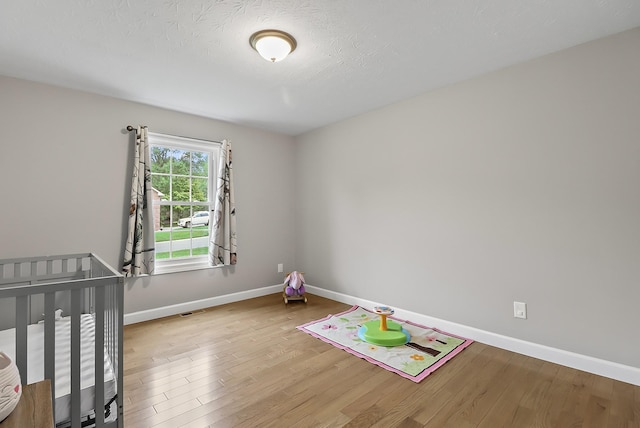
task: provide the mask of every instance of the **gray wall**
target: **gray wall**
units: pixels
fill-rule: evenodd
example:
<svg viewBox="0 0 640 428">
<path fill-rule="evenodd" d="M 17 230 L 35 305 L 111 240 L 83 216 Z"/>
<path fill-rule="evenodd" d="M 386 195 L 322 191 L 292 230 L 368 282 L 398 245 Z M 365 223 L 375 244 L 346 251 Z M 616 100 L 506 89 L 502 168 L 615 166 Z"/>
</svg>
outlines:
<svg viewBox="0 0 640 428">
<path fill-rule="evenodd" d="M 234 152 L 239 262 L 235 267 L 162 275 L 126 283 L 125 312 L 128 313 L 228 294 L 281 283 L 283 279 L 277 272 L 277 263 L 284 263 L 286 269 L 294 269 L 294 227 L 293 178 L 294 140 L 290 137 L 116 99 L 9 78 L 0 77 L 0 180 L 2 192 L 0 214 L 0 258 L 83 252 L 94 252 L 114 267 L 120 269 L 130 190 L 130 160 L 133 148 L 132 134 L 122 131 L 126 125 L 147 124 L 151 131 L 214 140 L 226 138 L 232 141 Z"/>
<path fill-rule="evenodd" d="M 297 137 L 297 261 L 310 284 L 496 333 L 640 368 L 640 348 L 637 344 L 640 310 L 640 28 L 482 76 Z M 528 320 L 513 319 L 513 300 L 528 303 Z"/>
</svg>

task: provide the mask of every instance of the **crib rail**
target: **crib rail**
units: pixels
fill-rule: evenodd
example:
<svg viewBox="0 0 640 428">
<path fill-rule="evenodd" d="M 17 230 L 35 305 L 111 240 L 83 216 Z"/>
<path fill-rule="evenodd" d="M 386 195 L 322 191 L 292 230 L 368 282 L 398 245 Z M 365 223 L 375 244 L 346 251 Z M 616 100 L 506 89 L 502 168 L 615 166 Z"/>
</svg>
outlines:
<svg viewBox="0 0 640 428">
<path fill-rule="evenodd" d="M 122 356 L 123 342 L 123 276 L 92 253 L 0 260 L 0 314 L 14 314 L 12 326 L 15 330 L 15 358 L 23 385 L 28 383 L 28 327 L 32 324 L 44 322 L 44 378 L 52 380 L 52 397 L 54 404 L 56 397 L 56 352 L 60 352 L 60 344 L 56 344 L 56 311 L 61 308 L 65 314 L 70 314 L 70 365 L 71 407 L 70 428 L 82 427 L 81 405 L 81 315 L 92 314 L 95 327 L 95 357 L 93 372 L 95 377 L 94 390 L 95 427 L 123 428 L 123 384 L 122 380 L 123 360 Z M 117 419 L 105 422 L 104 404 L 105 400 L 104 378 L 105 352 L 111 362 L 116 378 Z"/>
</svg>

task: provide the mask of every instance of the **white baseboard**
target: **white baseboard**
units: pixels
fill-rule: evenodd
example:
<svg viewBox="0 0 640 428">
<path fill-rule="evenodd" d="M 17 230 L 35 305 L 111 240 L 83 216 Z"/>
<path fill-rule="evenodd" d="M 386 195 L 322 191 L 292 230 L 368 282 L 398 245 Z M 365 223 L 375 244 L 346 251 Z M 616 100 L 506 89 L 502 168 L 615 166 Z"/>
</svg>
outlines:
<svg viewBox="0 0 640 428">
<path fill-rule="evenodd" d="M 424 315 L 394 307 L 395 312 L 394 316 L 400 319 L 404 319 L 438 329 L 496 347 L 587 372 L 640 386 L 640 368 L 625 365 L 546 346 L 490 332 Z M 305 288 L 309 293 L 344 303 L 370 308 L 381 303 L 375 302 L 305 284 Z"/>
<path fill-rule="evenodd" d="M 236 293 L 188 302 L 126 314 L 124 314 L 124 324 L 127 325 L 179 314 L 191 311 L 194 311 L 225 304 L 249 299 L 275 293 L 282 291 L 282 284 L 279 284 Z"/>
</svg>

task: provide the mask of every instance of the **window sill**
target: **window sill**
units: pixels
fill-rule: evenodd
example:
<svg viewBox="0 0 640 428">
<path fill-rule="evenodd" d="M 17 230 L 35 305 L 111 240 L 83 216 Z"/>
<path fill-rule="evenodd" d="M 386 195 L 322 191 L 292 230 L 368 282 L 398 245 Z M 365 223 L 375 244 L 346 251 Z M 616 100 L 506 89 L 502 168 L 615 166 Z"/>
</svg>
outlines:
<svg viewBox="0 0 640 428">
<path fill-rule="evenodd" d="M 158 263 L 156 260 L 156 265 L 154 271 L 154 275 L 158 275 L 182 272 L 198 270 L 211 269 L 218 268 L 222 266 L 210 266 L 207 256 L 199 259 L 181 260 L 177 261 L 175 260 Z"/>
</svg>

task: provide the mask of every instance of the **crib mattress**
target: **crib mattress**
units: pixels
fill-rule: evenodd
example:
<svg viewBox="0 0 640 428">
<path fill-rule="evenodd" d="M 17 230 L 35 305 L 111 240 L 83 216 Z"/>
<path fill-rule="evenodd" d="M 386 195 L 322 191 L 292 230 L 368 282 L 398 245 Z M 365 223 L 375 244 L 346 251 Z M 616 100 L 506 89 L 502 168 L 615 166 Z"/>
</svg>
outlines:
<svg viewBox="0 0 640 428">
<path fill-rule="evenodd" d="M 56 320 L 55 385 L 55 418 L 57 423 L 69 420 L 71 411 L 71 350 L 70 317 L 63 317 Z M 95 380 L 94 370 L 95 352 L 95 324 L 93 316 L 89 314 L 82 314 L 81 319 L 81 378 L 80 382 L 81 392 L 81 409 L 83 417 L 94 413 Z M 28 354 L 27 369 L 27 382 L 31 384 L 44 379 L 44 323 L 28 325 L 27 330 L 28 334 L 27 345 Z M 105 404 L 115 396 L 117 391 L 116 379 L 112 364 L 108 354 L 104 351 L 104 374 Z M 15 354 L 15 329 L 0 330 L 0 349 L 14 360 Z"/>
</svg>

